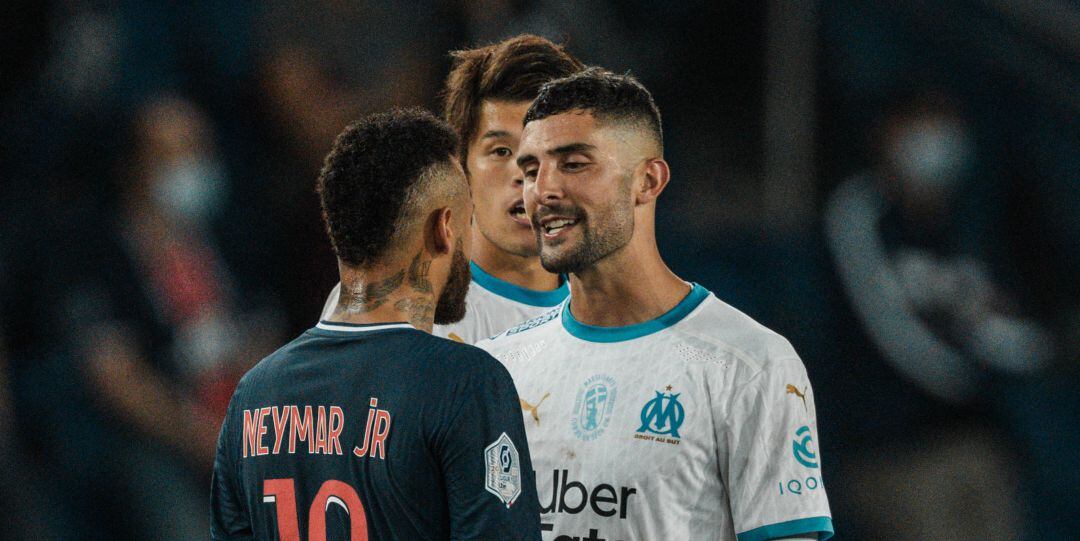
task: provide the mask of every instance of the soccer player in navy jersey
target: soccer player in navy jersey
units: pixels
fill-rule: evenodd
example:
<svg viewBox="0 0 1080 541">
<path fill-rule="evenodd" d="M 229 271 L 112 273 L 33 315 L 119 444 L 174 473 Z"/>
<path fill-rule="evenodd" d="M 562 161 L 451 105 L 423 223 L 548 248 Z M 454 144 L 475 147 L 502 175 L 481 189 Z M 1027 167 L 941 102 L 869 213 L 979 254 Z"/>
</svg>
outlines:
<svg viewBox="0 0 1080 541">
<path fill-rule="evenodd" d="M 456 155 L 459 139 L 447 124 L 420 110 L 397 110 L 368 117 L 348 127 L 337 139 L 317 180 L 324 220 L 339 263 L 342 296 L 338 311 L 256 365 L 238 384 L 220 434 L 212 486 L 212 540 L 540 539 L 538 502 L 516 389 L 503 365 L 479 349 L 429 334 L 433 326 L 462 319 L 469 282 L 468 249 L 472 204 L 468 185 Z"/>
</svg>

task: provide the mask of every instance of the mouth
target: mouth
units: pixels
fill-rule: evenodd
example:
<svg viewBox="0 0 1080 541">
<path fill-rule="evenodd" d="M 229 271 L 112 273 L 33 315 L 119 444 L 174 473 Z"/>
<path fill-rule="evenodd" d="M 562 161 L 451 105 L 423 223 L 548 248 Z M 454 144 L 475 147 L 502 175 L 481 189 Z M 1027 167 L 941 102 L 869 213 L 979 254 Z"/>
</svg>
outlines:
<svg viewBox="0 0 1080 541">
<path fill-rule="evenodd" d="M 578 219 L 558 216 L 546 216 L 539 221 L 540 230 L 545 241 L 554 240 L 566 235 L 572 228 L 578 224 Z"/>
<path fill-rule="evenodd" d="M 525 211 L 523 201 L 518 200 L 508 209 L 508 213 L 512 220 L 525 227 L 531 228 L 532 225 Z"/>
</svg>

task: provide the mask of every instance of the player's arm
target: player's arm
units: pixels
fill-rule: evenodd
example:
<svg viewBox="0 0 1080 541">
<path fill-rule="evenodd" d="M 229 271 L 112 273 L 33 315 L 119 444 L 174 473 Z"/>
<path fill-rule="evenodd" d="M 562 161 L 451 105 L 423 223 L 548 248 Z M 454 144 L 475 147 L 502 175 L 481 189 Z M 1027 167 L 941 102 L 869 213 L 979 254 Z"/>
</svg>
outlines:
<svg viewBox="0 0 1080 541">
<path fill-rule="evenodd" d="M 211 540 L 216 541 L 255 541 L 250 520 L 250 514 L 246 508 L 245 500 L 241 491 L 237 461 L 241 443 L 235 428 L 237 421 L 235 397 L 230 405 L 219 435 L 212 477 L 211 496 Z"/>
<path fill-rule="evenodd" d="M 436 439 L 435 448 L 442 466 L 451 523 L 451 540 L 489 539 L 540 540 L 539 510 L 533 470 L 516 390 L 509 374 L 494 358 L 475 348 L 475 356 L 467 373 L 453 385 L 454 393 Z"/>
<path fill-rule="evenodd" d="M 828 539 L 834 533 L 821 473 L 821 457 L 818 451 L 817 423 L 812 390 L 802 362 L 795 356 L 787 358 L 773 360 L 736 390 L 725 412 L 720 412 L 719 442 L 723 442 L 720 454 L 721 473 L 731 495 L 730 504 L 738 541 L 758 541 L 789 538 Z"/>
<path fill-rule="evenodd" d="M 121 325 L 115 322 L 108 322 L 95 327 L 88 333 L 86 362 L 84 366 L 88 378 L 107 405 L 135 428 L 182 451 L 203 467 L 209 467 L 214 441 L 215 423 L 206 419 L 192 402 L 175 391 L 138 350 L 134 341 Z"/>
</svg>

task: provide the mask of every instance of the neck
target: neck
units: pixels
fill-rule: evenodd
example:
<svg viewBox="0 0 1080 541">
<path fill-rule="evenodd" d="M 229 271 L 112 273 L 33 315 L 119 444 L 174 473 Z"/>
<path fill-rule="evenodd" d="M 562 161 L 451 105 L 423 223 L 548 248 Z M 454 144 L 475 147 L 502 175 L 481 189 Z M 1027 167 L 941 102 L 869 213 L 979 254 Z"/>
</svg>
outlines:
<svg viewBox="0 0 1080 541">
<path fill-rule="evenodd" d="M 573 317 L 580 322 L 592 326 L 613 327 L 631 325 L 655 319 L 674 308 L 691 291 L 691 286 L 673 273 L 662 260 L 655 243 L 635 234 L 635 240 L 623 248 L 584 270 L 570 275 L 572 298 L 570 307 Z"/>
<path fill-rule="evenodd" d="M 538 255 L 528 256 L 521 256 L 502 250 L 488 240 L 485 236 L 474 229 L 473 244 L 471 259 L 487 273 L 506 282 L 528 289 L 539 291 L 549 291 L 559 288 L 559 276 L 543 269 Z"/>
<path fill-rule="evenodd" d="M 428 276 L 429 260 L 424 260 L 422 252 L 417 254 L 406 268 L 393 268 L 379 267 L 361 270 L 348 267 L 339 263 L 341 278 L 341 293 L 338 303 L 329 321 L 366 324 L 377 323 L 408 322 L 419 329 L 430 333 L 433 328 L 436 294 Z"/>
</svg>

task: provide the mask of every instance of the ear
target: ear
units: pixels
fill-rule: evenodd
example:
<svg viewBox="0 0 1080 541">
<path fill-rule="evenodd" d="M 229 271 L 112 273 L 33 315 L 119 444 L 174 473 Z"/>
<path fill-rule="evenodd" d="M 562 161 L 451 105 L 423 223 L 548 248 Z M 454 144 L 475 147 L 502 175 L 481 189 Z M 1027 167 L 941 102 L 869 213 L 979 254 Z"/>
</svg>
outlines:
<svg viewBox="0 0 1080 541">
<path fill-rule="evenodd" d="M 425 248 L 435 256 L 452 253 L 455 237 L 460 233 L 453 230 L 452 217 L 453 219 L 452 210 L 448 207 L 444 207 L 433 211 L 428 220 Z"/>
<path fill-rule="evenodd" d="M 644 171 L 643 180 L 638 186 L 635 195 L 635 203 L 639 205 L 650 203 L 655 201 L 666 187 L 670 180 L 670 170 L 668 164 L 661 158 L 653 158 L 645 161 L 642 165 Z"/>
</svg>

